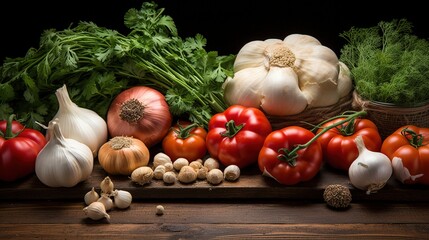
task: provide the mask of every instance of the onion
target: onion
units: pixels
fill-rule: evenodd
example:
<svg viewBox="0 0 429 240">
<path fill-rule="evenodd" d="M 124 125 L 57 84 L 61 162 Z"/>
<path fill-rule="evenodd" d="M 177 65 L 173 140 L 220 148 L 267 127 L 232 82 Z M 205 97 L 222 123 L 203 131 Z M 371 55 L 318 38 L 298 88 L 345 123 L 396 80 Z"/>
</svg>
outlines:
<svg viewBox="0 0 429 240">
<path fill-rule="evenodd" d="M 136 86 L 125 90 L 118 94 L 111 104 L 107 114 L 107 123 L 109 135 L 112 137 L 121 136 L 132 136 L 142 141 L 149 148 L 160 142 L 167 133 L 171 126 L 172 122 L 172 116 L 169 110 L 169 107 L 163 94 L 152 88 L 144 86 Z"/>
</svg>

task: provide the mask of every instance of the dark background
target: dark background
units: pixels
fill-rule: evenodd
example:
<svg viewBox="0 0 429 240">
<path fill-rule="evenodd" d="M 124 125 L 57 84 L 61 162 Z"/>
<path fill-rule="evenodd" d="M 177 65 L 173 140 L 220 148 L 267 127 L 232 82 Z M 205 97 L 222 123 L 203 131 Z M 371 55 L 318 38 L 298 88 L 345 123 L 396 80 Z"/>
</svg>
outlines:
<svg viewBox="0 0 429 240">
<path fill-rule="evenodd" d="M 400 4 L 375 1 L 311 1 L 251 0 L 246 1 L 222 0 L 215 1 L 193 0 L 163 0 L 155 2 L 161 7 L 165 8 L 165 14 L 170 15 L 174 21 L 182 38 L 193 36 L 198 33 L 202 34 L 207 40 L 207 50 L 217 50 L 221 55 L 228 54 L 236 54 L 245 43 L 254 40 L 264 40 L 268 38 L 282 38 L 293 33 L 309 34 L 317 38 L 324 45 L 329 47 L 339 55 L 341 47 L 346 42 L 338 35 L 354 26 L 359 27 L 373 27 L 380 21 L 390 21 L 395 18 L 405 18 L 414 24 L 414 33 L 423 38 L 429 38 L 429 33 L 427 25 L 427 8 L 423 6 L 424 1 L 418 0 L 404 1 Z M 103 1 L 96 0 L 54 1 L 0 1 L 0 25 L 1 36 L 0 59 L 3 63 L 4 57 L 22 57 L 30 47 L 38 47 L 41 34 L 43 30 L 51 28 L 62 30 L 81 20 L 92 21 L 98 25 L 117 30 L 125 35 L 128 31 L 123 24 L 123 17 L 126 11 L 131 8 L 140 8 L 143 1 L 131 0 Z"/>
</svg>

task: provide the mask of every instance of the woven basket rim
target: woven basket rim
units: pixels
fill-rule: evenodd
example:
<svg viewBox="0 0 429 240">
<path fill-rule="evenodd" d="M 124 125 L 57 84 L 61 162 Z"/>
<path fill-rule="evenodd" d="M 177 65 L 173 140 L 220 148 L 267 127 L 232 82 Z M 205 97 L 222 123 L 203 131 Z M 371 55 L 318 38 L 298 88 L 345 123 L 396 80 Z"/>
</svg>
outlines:
<svg viewBox="0 0 429 240">
<path fill-rule="evenodd" d="M 371 111 L 387 113 L 394 115 L 410 114 L 423 112 L 429 110 L 429 102 L 420 104 L 413 106 L 409 106 L 397 105 L 390 103 L 377 102 L 377 101 L 364 100 L 357 92 L 355 89 L 353 92 L 353 100 L 352 104 L 353 108 L 359 108 L 363 110 L 367 110 L 370 109 Z"/>
</svg>

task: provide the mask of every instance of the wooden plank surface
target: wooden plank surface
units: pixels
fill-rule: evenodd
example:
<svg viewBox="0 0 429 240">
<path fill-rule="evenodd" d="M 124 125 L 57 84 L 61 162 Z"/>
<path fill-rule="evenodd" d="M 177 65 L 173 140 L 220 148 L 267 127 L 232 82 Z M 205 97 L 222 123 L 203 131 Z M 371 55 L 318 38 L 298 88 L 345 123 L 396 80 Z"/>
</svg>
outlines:
<svg viewBox="0 0 429 240">
<path fill-rule="evenodd" d="M 426 203 L 414 203 L 410 204 L 377 202 L 364 204 L 354 203 L 348 209 L 340 211 L 331 209 L 324 204 L 305 201 L 287 201 L 283 202 L 276 200 L 260 199 L 233 202 L 229 200 L 193 201 L 179 201 L 153 200 L 133 202 L 130 208 L 125 210 L 112 209 L 109 213 L 111 217 L 110 221 L 105 220 L 97 221 L 86 218 L 82 212 L 83 202 L 49 201 L 0 202 L 0 239 L 72 239 L 76 238 L 85 239 L 105 238 L 110 239 L 138 239 L 174 239 L 275 239 L 293 238 L 312 239 L 350 238 L 355 239 L 428 239 L 429 229 L 429 209 Z M 165 206 L 165 213 L 161 216 L 155 215 L 155 209 L 158 204 Z"/>
<path fill-rule="evenodd" d="M 324 188 L 330 184 L 342 184 L 349 187 L 352 193 L 354 201 L 395 201 L 399 202 L 406 201 L 426 202 L 429 201 L 429 186 L 417 185 L 403 185 L 392 177 L 384 188 L 376 193 L 368 195 L 363 191 L 354 188 L 350 185 L 347 174 L 333 170 L 328 167 L 323 167 L 317 176 L 308 182 L 304 182 L 291 186 L 282 185 L 270 178 L 263 176 L 257 168 L 251 168 L 242 170 L 241 178 L 236 182 L 224 182 L 219 185 L 215 186 L 208 184 L 204 179 L 191 184 L 182 184 L 178 182 L 172 185 L 166 185 L 160 180 L 153 180 L 150 184 L 143 186 L 132 183 L 128 176 L 110 176 L 115 185 L 116 189 L 126 190 L 130 192 L 135 199 L 186 199 L 190 198 L 195 199 L 203 199 L 220 198 L 232 199 L 255 198 L 271 198 L 295 200 L 311 200 L 322 201 Z M 108 175 L 96 161 L 94 169 L 89 179 L 71 188 L 50 188 L 41 183 L 34 174 L 25 179 L 12 183 L 0 182 L 0 200 L 24 199 L 28 200 L 35 199 L 82 199 L 85 193 L 93 187 L 98 191 L 100 182 Z"/>
</svg>

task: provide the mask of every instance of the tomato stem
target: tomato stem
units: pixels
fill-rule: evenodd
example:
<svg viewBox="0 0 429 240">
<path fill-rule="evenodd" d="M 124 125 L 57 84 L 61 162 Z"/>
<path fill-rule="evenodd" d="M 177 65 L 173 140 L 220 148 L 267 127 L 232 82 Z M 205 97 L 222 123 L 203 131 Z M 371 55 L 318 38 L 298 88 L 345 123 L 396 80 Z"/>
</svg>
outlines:
<svg viewBox="0 0 429 240">
<path fill-rule="evenodd" d="M 298 153 L 297 155 L 296 150 L 293 154 L 289 149 L 285 148 L 280 148 L 278 151 L 279 153 L 282 152 L 284 153 L 277 156 L 277 157 L 280 161 L 284 161 L 288 163 L 289 165 L 293 167 L 296 166 L 296 160 L 298 157 Z"/>
<path fill-rule="evenodd" d="M 411 145 L 416 148 L 418 148 L 421 146 L 422 146 L 424 138 L 422 134 L 418 134 L 412 130 L 407 128 L 405 128 L 401 130 L 401 134 L 407 139 L 410 144 Z"/>
<path fill-rule="evenodd" d="M 346 118 L 344 119 L 324 128 L 310 140 L 305 144 L 300 144 L 296 146 L 293 150 L 288 153 L 287 154 L 286 158 L 291 159 L 296 158 L 297 152 L 300 150 L 308 147 L 322 135 L 331 129 L 341 125 L 348 122 L 349 124 L 354 123 L 355 119 L 359 117 L 364 116 L 367 114 L 364 110 L 358 112 L 354 111 L 347 111 L 342 114 L 328 119 L 322 122 L 312 129 L 319 129 L 321 125 L 322 125 L 327 122 L 340 118 Z"/>
<path fill-rule="evenodd" d="M 179 123 L 177 124 L 178 128 L 179 129 L 174 130 L 177 135 L 177 138 L 184 139 L 188 138 L 190 136 L 190 132 L 195 128 L 199 126 L 195 123 L 193 123 L 184 127 L 184 126 Z"/>
<path fill-rule="evenodd" d="M 244 124 L 236 125 L 234 121 L 235 120 L 229 120 L 225 125 L 226 129 L 227 130 L 221 133 L 220 132 L 221 136 L 231 138 L 235 136 L 244 126 Z"/>
<path fill-rule="evenodd" d="M 6 124 L 6 129 L 4 135 L 0 130 L 0 136 L 2 136 L 5 140 L 11 139 L 19 135 L 24 129 L 22 129 L 18 132 L 15 135 L 12 130 L 13 119 L 15 118 L 15 114 L 11 114 L 8 118 Z"/>
</svg>

